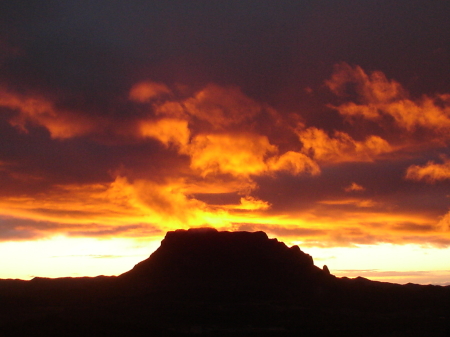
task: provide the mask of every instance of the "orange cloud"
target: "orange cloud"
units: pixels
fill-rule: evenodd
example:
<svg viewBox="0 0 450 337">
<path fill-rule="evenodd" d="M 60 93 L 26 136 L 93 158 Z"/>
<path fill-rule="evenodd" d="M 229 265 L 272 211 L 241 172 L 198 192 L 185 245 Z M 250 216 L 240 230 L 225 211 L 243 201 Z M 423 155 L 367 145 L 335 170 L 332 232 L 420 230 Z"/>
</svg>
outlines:
<svg viewBox="0 0 450 337">
<path fill-rule="evenodd" d="M 5 229 L 0 222 L 0 233 L 5 232 L 4 240 L 18 240 L 56 235 L 111 237 L 118 234 L 143 240 L 154 236 L 156 232 L 160 233 L 177 228 L 209 226 L 229 230 L 264 230 L 275 235 L 284 241 L 308 247 L 339 247 L 360 244 L 395 243 L 402 244 L 409 243 L 428 244 L 442 247 L 450 245 L 450 233 L 448 229 L 448 214 L 435 226 L 436 220 L 425 214 L 394 214 L 389 210 L 383 212 L 380 205 L 369 199 L 324 200 L 315 204 L 313 208 L 296 213 L 279 213 L 271 207 L 270 203 L 248 194 L 244 195 L 235 204 L 217 205 L 210 205 L 195 198 L 192 192 L 219 193 L 224 191 L 206 190 L 195 182 L 180 178 L 157 183 L 146 179 L 131 180 L 123 176 L 118 176 L 112 182 L 103 184 L 60 185 L 38 195 L 21 195 L 14 197 L 0 197 L 0 212 L 2 216 L 12 219 Z M 14 231 L 8 234 L 5 230 Z"/>
<path fill-rule="evenodd" d="M 314 127 L 311 127 L 297 132 L 299 139 L 303 145 L 302 152 L 318 161 L 331 163 L 361 161 L 372 161 L 381 154 L 391 152 L 392 149 L 388 142 L 377 136 L 369 136 L 363 141 L 356 141 L 351 136 L 346 133 L 338 131 L 334 131 L 334 136 L 330 137 L 325 131 Z"/>
<path fill-rule="evenodd" d="M 248 196 L 240 198 L 240 204 L 238 205 L 233 205 L 223 207 L 226 208 L 237 210 L 247 210 L 251 211 L 260 210 L 266 210 L 270 208 L 271 206 L 268 202 L 261 200 L 251 196 Z"/>
<path fill-rule="evenodd" d="M 157 98 L 165 94 L 170 94 L 171 91 L 165 84 L 148 81 L 144 81 L 134 85 L 131 89 L 129 94 L 129 98 L 134 101 L 142 103 L 147 102 L 155 98 Z"/>
<path fill-rule="evenodd" d="M 290 151 L 278 156 L 278 148 L 270 143 L 267 137 L 248 133 L 242 133 L 238 134 L 221 134 L 199 135 L 194 138 L 189 146 L 187 151 L 191 158 L 191 168 L 199 170 L 204 177 L 210 174 L 229 174 L 236 177 L 248 177 L 254 175 L 260 175 L 269 174 L 279 171 L 286 171 L 296 175 L 301 173 L 316 174 L 321 173 L 318 165 L 310 158 L 304 154 Z"/>
<path fill-rule="evenodd" d="M 440 247 L 450 246 L 450 236 L 448 232 L 444 232 L 436 225 L 436 219 L 420 214 L 406 214 L 398 213 L 394 214 L 390 211 L 374 210 L 374 206 L 378 206 L 370 200 L 349 199 L 345 201 L 335 200 L 329 200 L 319 203 L 319 207 L 303 215 L 302 219 L 307 223 L 306 227 L 312 227 L 313 222 L 324 234 L 314 238 L 306 238 L 298 239 L 304 247 L 350 247 L 356 245 L 367 244 L 371 245 L 383 243 L 398 244 L 402 245 L 411 243 L 422 245 L 430 245 Z"/>
<path fill-rule="evenodd" d="M 72 236 L 94 236 L 111 237 L 119 233 L 125 237 L 137 237 L 141 239 L 153 236 L 155 231 L 162 232 L 179 228 L 210 226 L 227 229 L 231 228 L 232 223 L 246 221 L 269 208 L 270 203 L 248 195 L 241 197 L 239 203 L 232 205 L 220 205 L 210 206 L 189 194 L 196 189 L 182 178 L 158 183 L 146 179 L 131 180 L 123 176 L 117 176 L 113 182 L 105 184 L 61 185 L 37 196 L 25 195 L 14 197 L 0 197 L 0 213 L 4 216 L 15 220 L 7 225 L 11 233 L 4 235 L 4 240 L 15 240 L 64 234 Z M 0 225 L 0 233 L 4 232 L 4 228 Z"/>
<path fill-rule="evenodd" d="M 449 212 L 443 216 L 438 223 L 437 226 L 439 228 L 443 231 L 445 232 L 449 232 L 450 228 L 450 212 Z"/>
<path fill-rule="evenodd" d="M 185 108 L 183 103 L 172 101 L 168 101 L 161 104 L 155 106 L 155 111 L 156 115 L 170 118 L 181 119 L 188 119 L 189 116 Z"/>
<path fill-rule="evenodd" d="M 131 182 L 125 177 L 118 176 L 115 180 L 108 184 L 60 185 L 45 193 L 35 196 L 28 196 L 6 197 L 0 199 L 0 211 L 3 216 L 42 222 L 50 222 L 56 225 L 48 229 L 50 235 L 52 231 L 62 233 L 70 231 L 74 235 L 78 232 L 84 232 L 98 228 L 103 228 L 105 235 L 109 232 L 113 233 L 117 227 L 136 225 L 139 231 L 150 225 L 165 230 L 173 228 L 182 228 L 192 226 L 205 225 L 215 212 L 208 208 L 204 203 L 188 196 L 186 185 L 182 179 L 170 181 L 163 183 L 157 183 L 142 179 Z M 145 235 L 142 233 L 130 231 L 127 235 Z"/>
<path fill-rule="evenodd" d="M 437 164 L 430 160 L 426 165 L 422 166 L 417 165 L 413 165 L 408 168 L 406 174 L 404 178 L 418 181 L 423 180 L 429 183 L 436 183 L 434 182 L 450 179 L 450 159 L 444 158 L 444 163 L 441 164 Z"/>
<path fill-rule="evenodd" d="M 345 63 L 335 66 L 335 71 L 330 80 L 326 81 L 328 88 L 337 95 L 348 99 L 352 94 L 356 94 L 356 102 L 348 102 L 335 107 L 341 115 L 350 118 L 361 117 L 370 120 L 382 121 L 386 117 L 392 118 L 398 126 L 410 132 L 414 131 L 418 128 L 424 128 L 432 130 L 440 137 L 449 138 L 450 118 L 450 95 L 446 94 L 430 97 L 425 95 L 417 100 L 410 99 L 406 90 L 397 82 L 393 80 L 388 80 L 382 72 L 376 71 L 368 75 L 358 66 L 352 67 Z M 351 87 L 355 93 L 345 92 Z"/>
<path fill-rule="evenodd" d="M 398 124 L 409 131 L 413 131 L 418 127 L 424 127 L 434 130 L 446 138 L 449 137 L 448 129 L 450 128 L 450 102 L 448 99 L 444 100 L 440 100 L 446 105 L 443 108 L 437 105 L 435 99 L 425 96 L 420 101 L 416 102 L 404 99 L 390 104 L 383 109 L 396 120 Z M 438 96 L 437 99 L 443 98 L 443 96 Z"/>
<path fill-rule="evenodd" d="M 230 87 L 221 87 L 216 85 L 210 84 L 202 90 L 195 94 L 195 96 L 186 100 L 183 104 L 187 112 L 192 116 L 209 123 L 216 128 L 220 128 L 239 123 L 252 118 L 260 112 L 262 108 L 259 104 L 242 93 L 238 88 Z"/>
<path fill-rule="evenodd" d="M 383 73 L 379 71 L 372 72 L 369 76 L 361 67 L 357 66 L 352 67 L 345 63 L 340 63 L 335 66 L 335 70 L 330 80 L 325 81 L 325 83 L 332 92 L 339 96 L 346 96 L 352 93 L 346 92 L 350 83 L 353 84 L 352 89 L 354 89 L 358 95 L 358 98 L 368 103 L 373 102 L 385 103 L 395 101 L 407 94 L 397 81 L 389 81 Z"/>
<path fill-rule="evenodd" d="M 216 194 L 237 193 L 241 195 L 247 195 L 249 194 L 258 187 L 256 183 L 250 179 L 236 179 L 236 177 L 214 176 L 210 175 L 205 177 L 198 177 L 192 178 L 188 181 L 186 181 L 186 193 L 190 195 L 201 194 Z"/>
<path fill-rule="evenodd" d="M 54 103 L 47 99 L 37 96 L 25 95 L 9 92 L 5 90 L 0 90 L 0 106 L 16 111 L 18 114 L 10 120 L 10 124 L 18 128 L 22 131 L 27 133 L 27 124 L 29 123 L 45 127 L 49 131 L 52 138 L 59 139 L 69 138 L 86 134 L 92 131 L 97 127 L 97 123 L 93 120 L 71 111 L 63 110 L 59 110 Z"/>
<path fill-rule="evenodd" d="M 302 153 L 292 151 L 288 151 L 280 156 L 276 156 L 272 157 L 267 160 L 268 169 L 275 172 L 280 171 L 285 171 L 295 175 L 302 173 L 307 173 L 312 175 L 316 175 L 320 173 L 320 169 L 317 163 L 309 157 Z"/>
<path fill-rule="evenodd" d="M 350 186 L 349 186 L 344 189 L 346 192 L 359 191 L 364 191 L 365 189 L 364 187 L 354 182 L 352 182 Z"/>
<path fill-rule="evenodd" d="M 139 123 L 139 132 L 142 137 L 151 137 L 156 139 L 160 141 L 167 146 L 172 144 L 181 148 L 185 147 L 189 143 L 190 132 L 187 121 L 178 119 L 164 118 L 166 119 L 155 120 L 144 120 Z"/>
<path fill-rule="evenodd" d="M 320 204 L 331 205 L 353 205 L 357 207 L 363 208 L 367 208 L 374 207 L 378 204 L 372 200 L 368 199 L 363 200 L 359 199 L 341 199 L 339 200 L 325 200 L 319 201 Z"/>
<path fill-rule="evenodd" d="M 258 175 L 264 173 L 267 169 L 265 159 L 268 155 L 276 153 L 277 149 L 276 146 L 270 144 L 268 139 L 264 136 L 249 134 L 212 134 L 210 135 L 199 135 L 194 138 L 189 148 L 189 153 L 191 157 L 191 168 L 201 171 L 202 176 L 214 173 L 230 174 L 234 176 L 241 176 Z"/>
<path fill-rule="evenodd" d="M 262 230 L 281 239 L 286 243 L 297 244 L 303 247 L 354 247 L 358 245 L 376 245 L 382 243 L 397 244 L 402 245 L 411 244 L 427 245 L 437 247 L 446 247 L 450 245 L 450 233 L 442 231 L 436 224 L 436 219 L 420 213 L 415 214 L 399 213 L 393 214 L 391 210 L 384 211 L 379 207 L 375 210 L 375 206 L 382 206 L 371 200 L 348 199 L 343 201 L 337 200 L 325 200 L 312 209 L 293 214 L 274 215 L 274 213 L 264 214 L 260 217 L 252 218 L 247 214 L 247 221 L 235 219 L 235 230 Z"/>
<path fill-rule="evenodd" d="M 1 96 L 0 104 L 16 112 L 17 126 L 25 130 L 29 122 L 46 127 L 54 138 L 67 138 L 105 129 L 115 135 L 133 136 L 141 141 L 146 138 L 154 138 L 183 157 L 184 165 L 175 179 L 132 179 L 126 175 L 127 168 L 110 183 L 53 186 L 37 195 L 0 196 L 0 215 L 33 222 L 30 226 L 14 226 L 15 237 L 21 237 L 20 232 L 30 232 L 37 222 L 50 224 L 35 227 L 39 237 L 56 233 L 85 236 L 112 236 L 119 233 L 124 236 L 147 237 L 156 230 L 162 232 L 175 228 L 210 226 L 225 229 L 234 229 L 248 226 L 256 230 L 262 228 L 303 241 L 305 245 L 349 246 L 354 244 L 428 242 L 445 246 L 450 240 L 448 232 L 440 229 L 448 228 L 448 214 L 440 220 L 430 219 L 429 215 L 383 212 L 383 207 L 390 207 L 376 200 L 355 198 L 327 199 L 311 204 L 309 209 L 287 213 L 278 209 L 273 199 L 264 200 L 257 197 L 257 176 L 276 179 L 276 172 L 316 175 L 320 173 L 319 164 L 362 161 L 369 162 L 395 150 L 387 141 L 376 135 L 356 140 L 346 132 L 336 131 L 332 134 L 315 127 L 303 127 L 295 131 L 299 141 L 286 147 L 275 135 L 258 134 L 252 126 L 243 130 L 243 124 L 257 123 L 258 113 L 274 111 L 244 95 L 239 89 L 210 85 L 187 99 L 175 100 L 166 86 L 144 81 L 130 90 L 130 99 L 152 105 L 148 114 L 119 125 L 109 119 L 105 127 L 95 118 L 79 117 L 69 111 L 58 110 L 50 100 L 22 95 Z M 405 95 L 401 86 L 392 81 L 388 81 L 380 74 L 369 76 L 359 69 L 353 73 L 332 79 L 329 85 L 334 92 L 344 95 L 344 85 L 350 81 L 359 81 L 357 87 L 364 103 L 355 104 L 355 114 L 370 119 L 382 118 L 380 107 L 395 106 Z M 407 174 L 408 179 L 437 181 L 448 178 L 448 173 L 437 175 L 438 168 L 447 173 L 448 160 L 442 164 L 428 163 L 426 167 L 433 167 L 433 174 L 424 172 L 425 167 L 410 167 Z M 207 194 L 234 194 L 225 202 L 207 203 Z M 344 188 L 346 192 L 364 191 L 364 187 L 354 183 Z M 0 162 L 0 171 L 11 173 L 6 163 Z M 285 126 L 290 138 L 292 129 L 281 122 L 277 127 Z M 419 119 L 413 114 L 413 125 Z M 22 176 L 24 181 L 31 177 Z"/>
</svg>

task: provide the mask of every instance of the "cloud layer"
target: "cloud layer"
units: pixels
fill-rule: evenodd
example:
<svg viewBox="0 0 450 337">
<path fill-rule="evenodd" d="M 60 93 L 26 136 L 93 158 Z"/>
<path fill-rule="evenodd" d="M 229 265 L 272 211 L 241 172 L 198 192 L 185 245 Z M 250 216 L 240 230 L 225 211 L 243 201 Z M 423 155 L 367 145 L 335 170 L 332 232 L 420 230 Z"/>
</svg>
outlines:
<svg viewBox="0 0 450 337">
<path fill-rule="evenodd" d="M 1 198 L 0 205 L 5 219 L 21 219 L 26 225 L 12 227 L 6 239 L 52 235 L 57 232 L 81 236 L 141 236 L 180 227 L 211 226 L 229 229 L 244 228 L 263 229 L 281 236 L 295 233 L 307 245 L 334 246 L 383 242 L 398 243 L 412 242 L 444 246 L 450 243 L 445 216 L 439 221 L 439 210 L 435 210 L 435 218 L 417 212 L 406 204 L 392 212 L 395 201 L 385 201 L 376 193 L 376 185 L 384 193 L 393 193 L 392 187 L 382 181 L 374 182 L 370 171 L 393 160 L 403 165 L 404 177 L 408 180 L 436 183 L 449 179 L 448 160 L 444 156 L 442 165 L 431 161 L 422 166 L 408 163 L 414 155 L 421 159 L 423 144 L 431 140 L 434 147 L 444 153 L 447 134 L 442 131 L 447 117 L 446 107 L 426 106 L 423 98 L 418 104 L 406 98 L 406 89 L 379 71 L 368 75 L 359 67 L 339 64 L 325 84 L 337 97 L 352 100 L 329 108 L 329 115 L 335 108 L 354 128 L 369 121 L 379 123 L 381 130 L 363 136 L 337 129 L 330 131 L 311 125 L 298 114 L 293 125 L 293 114 L 287 115 L 263 102 L 251 98 L 236 87 L 225 87 L 211 84 L 193 91 L 185 85 L 170 89 L 169 85 L 146 80 L 131 86 L 126 94 L 127 118 L 105 115 L 97 116 L 61 106 L 50 98 L 4 91 L 0 103 L 4 110 L 5 125 L 20 138 L 42 137 L 64 145 L 83 139 L 92 144 L 104 144 L 110 166 L 103 181 L 54 183 L 46 170 L 34 176 L 32 172 L 19 172 L 21 160 L 5 160 L 0 168 L 3 174 L 18 181 L 30 182 L 36 188 L 26 193 L 7 193 Z M 275 184 L 280 177 L 288 181 L 319 181 L 323 190 L 319 194 L 306 184 L 303 193 L 296 195 L 282 187 L 269 189 L 270 193 L 261 194 L 259 190 L 266 190 L 265 183 Z M 325 169 L 331 172 L 343 164 L 368 187 L 364 187 L 351 179 L 326 183 L 321 173 Z M 303 198 L 309 193 L 308 199 L 302 201 L 297 209 L 284 207 L 283 200 Z M 414 138 L 414 126 L 430 129 L 427 138 Z M 113 164 L 110 157 L 121 147 L 129 148 Z M 399 110 L 397 104 L 415 106 L 410 110 Z M 163 157 L 166 163 L 159 166 L 151 163 Z M 364 172 L 357 169 L 360 162 L 368 163 Z M 354 91 L 348 94 L 343 91 L 350 82 Z M 405 184 L 402 176 L 398 176 L 399 184 Z M 265 124 L 269 119 L 271 126 L 268 130 Z M 400 127 L 401 137 L 395 137 Z M 397 193 L 406 187 L 399 185 Z M 354 193 L 351 198 L 344 193 Z"/>
</svg>

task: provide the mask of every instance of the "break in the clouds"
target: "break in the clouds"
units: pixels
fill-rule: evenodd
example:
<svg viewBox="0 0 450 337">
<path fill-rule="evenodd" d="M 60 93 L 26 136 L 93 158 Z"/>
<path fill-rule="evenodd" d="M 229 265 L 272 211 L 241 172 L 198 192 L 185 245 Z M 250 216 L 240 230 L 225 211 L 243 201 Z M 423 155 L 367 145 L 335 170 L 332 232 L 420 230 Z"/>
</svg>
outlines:
<svg viewBox="0 0 450 337">
<path fill-rule="evenodd" d="M 310 247 L 327 247 L 390 244 L 447 247 L 450 243 L 448 228 L 450 132 L 449 35 L 448 4 L 436 1 L 363 3 L 351 1 L 344 4 L 319 2 L 262 1 L 257 4 L 245 1 L 149 2 L 46 2 L 31 1 L 27 8 L 15 3 L 0 4 L 0 241 L 7 242 L 41 240 L 57 236 L 151 240 L 169 229 L 206 226 L 228 229 L 264 230 L 275 236 Z"/>
</svg>

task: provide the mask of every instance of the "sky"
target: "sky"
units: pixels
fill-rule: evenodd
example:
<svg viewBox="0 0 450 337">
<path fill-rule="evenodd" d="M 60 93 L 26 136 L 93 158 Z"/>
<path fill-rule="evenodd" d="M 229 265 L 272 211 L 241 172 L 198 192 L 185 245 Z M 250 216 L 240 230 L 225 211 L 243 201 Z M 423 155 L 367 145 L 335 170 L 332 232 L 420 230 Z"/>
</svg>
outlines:
<svg viewBox="0 0 450 337">
<path fill-rule="evenodd" d="M 403 283 L 450 284 L 450 2 L 433 0 L 365 1 L 233 1 L 105 1 L 30 1 L 25 4 L 11 1 L 0 3 L 0 278 L 18 278 L 111 275 L 123 273 L 154 252 L 167 231 L 195 227 L 214 227 L 221 230 L 265 231 L 271 237 L 300 248 L 313 257 L 317 266 L 327 265 L 334 275 Z"/>
</svg>

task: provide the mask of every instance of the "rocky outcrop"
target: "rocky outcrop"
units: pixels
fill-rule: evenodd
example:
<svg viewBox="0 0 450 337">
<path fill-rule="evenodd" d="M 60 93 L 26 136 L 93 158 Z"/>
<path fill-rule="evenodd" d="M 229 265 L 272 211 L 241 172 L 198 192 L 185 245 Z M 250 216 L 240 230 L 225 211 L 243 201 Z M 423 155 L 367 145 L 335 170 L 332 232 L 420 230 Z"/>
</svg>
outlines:
<svg viewBox="0 0 450 337">
<path fill-rule="evenodd" d="M 302 252 L 298 246 L 289 247 L 275 239 L 271 239 L 263 232 L 222 232 L 209 228 L 169 231 L 161 245 L 149 258 L 136 265 L 132 270 L 120 276 L 124 279 L 133 280 L 149 287 L 155 287 L 159 289 L 201 289 L 205 291 L 225 291 L 230 290 L 243 292 L 274 293 L 292 292 L 300 286 L 309 287 L 318 285 L 328 274 L 314 265 L 312 257 Z"/>
</svg>

